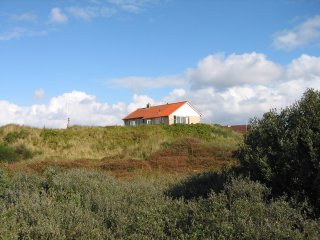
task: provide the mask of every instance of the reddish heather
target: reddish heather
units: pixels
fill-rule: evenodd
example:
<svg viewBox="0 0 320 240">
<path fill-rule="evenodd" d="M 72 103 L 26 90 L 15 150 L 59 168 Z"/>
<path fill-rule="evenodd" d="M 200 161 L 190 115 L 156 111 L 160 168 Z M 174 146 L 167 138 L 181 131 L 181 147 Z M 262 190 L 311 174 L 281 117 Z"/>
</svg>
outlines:
<svg viewBox="0 0 320 240">
<path fill-rule="evenodd" d="M 242 134 L 245 134 L 250 127 L 249 125 L 228 125 L 224 127 L 229 128 L 230 128 L 235 131 Z"/>
</svg>

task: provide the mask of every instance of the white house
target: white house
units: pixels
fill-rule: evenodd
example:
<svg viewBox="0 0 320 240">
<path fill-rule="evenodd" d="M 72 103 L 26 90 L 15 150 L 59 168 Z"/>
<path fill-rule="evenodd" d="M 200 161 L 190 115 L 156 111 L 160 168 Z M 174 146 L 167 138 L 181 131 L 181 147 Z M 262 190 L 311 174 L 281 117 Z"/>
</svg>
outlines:
<svg viewBox="0 0 320 240">
<path fill-rule="evenodd" d="M 191 124 L 200 123 L 201 115 L 188 101 L 182 101 L 184 102 L 170 103 L 156 106 L 152 106 L 149 104 L 144 108 L 140 108 L 131 113 L 124 118 L 123 119 L 125 125 L 129 125 L 134 126 L 134 125 L 157 124 L 165 124 L 169 125 L 174 124 Z"/>
</svg>

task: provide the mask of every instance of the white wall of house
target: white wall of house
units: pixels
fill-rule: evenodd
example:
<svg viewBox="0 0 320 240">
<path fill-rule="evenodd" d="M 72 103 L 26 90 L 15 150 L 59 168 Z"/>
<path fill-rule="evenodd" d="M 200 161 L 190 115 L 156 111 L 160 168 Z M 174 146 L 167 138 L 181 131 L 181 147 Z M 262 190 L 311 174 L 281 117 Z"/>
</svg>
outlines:
<svg viewBox="0 0 320 240">
<path fill-rule="evenodd" d="M 196 117 L 200 117 L 200 114 L 196 111 L 187 103 L 186 103 L 174 112 L 171 114 L 169 114 L 175 116 L 179 116 L 183 117 L 185 116 Z"/>
</svg>

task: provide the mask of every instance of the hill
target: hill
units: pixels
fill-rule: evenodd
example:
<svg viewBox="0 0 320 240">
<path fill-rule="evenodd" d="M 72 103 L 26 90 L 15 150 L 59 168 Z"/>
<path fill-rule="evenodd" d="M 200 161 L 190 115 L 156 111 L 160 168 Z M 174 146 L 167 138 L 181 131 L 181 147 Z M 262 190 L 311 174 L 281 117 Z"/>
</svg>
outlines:
<svg viewBox="0 0 320 240">
<path fill-rule="evenodd" d="M 58 166 L 64 168 L 80 168 L 100 169 L 122 175 L 127 175 L 138 170 L 148 171 L 152 170 L 183 173 L 196 172 L 205 169 L 217 169 L 223 164 L 233 164 L 232 153 L 242 140 L 242 136 L 230 130 L 218 125 L 196 124 L 194 125 L 153 125 L 132 127 L 126 126 L 91 127 L 75 126 L 65 129 L 43 129 L 12 125 L 8 125 L 0 128 L 0 159 L 2 166 L 12 170 L 22 169 L 28 171 L 43 171 L 50 166 Z"/>
</svg>

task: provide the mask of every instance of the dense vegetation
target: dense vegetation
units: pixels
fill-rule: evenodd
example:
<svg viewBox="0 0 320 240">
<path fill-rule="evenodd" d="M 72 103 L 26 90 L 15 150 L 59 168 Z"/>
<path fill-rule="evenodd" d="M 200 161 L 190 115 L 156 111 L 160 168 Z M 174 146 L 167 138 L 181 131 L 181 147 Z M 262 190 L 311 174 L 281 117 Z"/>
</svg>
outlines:
<svg viewBox="0 0 320 240">
<path fill-rule="evenodd" d="M 320 91 L 308 90 L 299 102 L 280 111 L 272 110 L 259 119 L 252 119 L 249 133 L 244 137 L 223 127 L 203 124 L 189 125 L 122 127 L 84 127 L 76 126 L 66 129 L 39 129 L 10 125 L 0 128 L 0 239 L 320 239 Z M 118 170 L 130 174 L 129 180 L 121 175 L 110 176 Z"/>
<path fill-rule="evenodd" d="M 275 110 L 265 113 L 262 119 L 253 119 L 251 122 L 251 129 L 245 139 L 243 144 L 240 148 L 238 156 L 239 156 L 242 171 L 248 175 L 254 180 L 258 180 L 270 187 L 276 196 L 286 194 L 290 197 L 299 202 L 309 203 L 314 211 L 316 215 L 320 216 L 320 92 L 310 89 L 303 96 L 299 101 L 279 112 Z"/>
<path fill-rule="evenodd" d="M 9 177 L 1 171 L 0 184 L 0 238 L 5 239 L 317 239 L 319 235 L 320 223 L 313 220 L 308 219 L 282 199 L 276 200 L 269 199 L 270 190 L 259 183 L 243 179 L 231 179 L 223 183 L 223 187 L 220 192 L 210 192 L 208 198 L 194 198 L 187 200 L 183 198 L 183 190 L 180 197 L 170 195 L 168 192 L 174 193 L 174 188 L 178 187 L 182 188 L 185 183 L 183 179 L 178 185 L 173 184 L 174 179 L 162 177 L 158 178 L 137 178 L 132 182 L 120 181 L 101 173 L 84 170 L 69 170 L 61 173 L 51 169 L 40 175 L 20 173 Z M 190 185 L 190 179 L 186 180 Z"/>
</svg>

